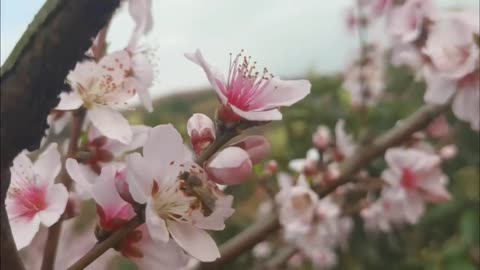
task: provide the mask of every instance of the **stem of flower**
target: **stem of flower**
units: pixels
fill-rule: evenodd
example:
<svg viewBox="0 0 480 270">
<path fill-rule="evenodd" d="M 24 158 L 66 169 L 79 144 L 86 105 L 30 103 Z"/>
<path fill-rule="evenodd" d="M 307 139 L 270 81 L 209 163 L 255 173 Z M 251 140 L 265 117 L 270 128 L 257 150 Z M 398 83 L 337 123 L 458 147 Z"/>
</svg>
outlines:
<svg viewBox="0 0 480 270">
<path fill-rule="evenodd" d="M 65 217 L 63 215 L 56 223 L 49 227 L 48 231 L 47 242 L 46 240 L 41 270 L 50 270 L 54 268 L 54 266 L 61 229 L 63 221 Z M 81 135 L 82 128 L 85 117 L 86 112 L 84 108 L 81 108 L 77 110 L 72 112 L 73 116 L 72 121 L 71 133 L 70 134 L 68 151 L 66 156 L 67 158 L 74 157 L 78 150 L 78 142 Z M 72 180 L 64 168 L 63 167 L 61 174 L 61 181 L 69 191 L 70 189 Z"/>
<path fill-rule="evenodd" d="M 84 269 L 109 249 L 122 241 L 126 237 L 128 233 L 132 231 L 143 223 L 143 220 L 137 215 L 122 227 L 114 232 L 107 238 L 103 241 L 99 242 L 92 247 L 89 251 L 67 269 L 68 270 L 77 270 Z"/>
</svg>

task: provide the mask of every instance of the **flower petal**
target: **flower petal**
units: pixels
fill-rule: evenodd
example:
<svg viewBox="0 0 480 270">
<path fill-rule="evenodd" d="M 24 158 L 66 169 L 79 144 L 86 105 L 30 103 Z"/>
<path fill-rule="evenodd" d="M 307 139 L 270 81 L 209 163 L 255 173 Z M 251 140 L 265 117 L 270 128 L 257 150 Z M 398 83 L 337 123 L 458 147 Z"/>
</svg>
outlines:
<svg viewBox="0 0 480 270">
<path fill-rule="evenodd" d="M 213 261 L 221 256 L 217 246 L 215 242 L 208 233 L 202 230 L 197 228 L 190 224 L 167 220 L 167 225 L 173 239 L 188 253 L 197 259 L 204 262 Z"/>
<path fill-rule="evenodd" d="M 278 109 L 269 110 L 265 111 L 244 111 L 235 107 L 236 106 L 231 106 L 231 109 L 238 115 L 242 117 L 247 120 L 254 121 L 269 121 L 280 120 L 282 119 L 282 115 Z"/>
<path fill-rule="evenodd" d="M 72 91 L 68 93 L 64 92 L 60 93 L 60 101 L 56 108 L 54 109 L 61 110 L 73 110 L 77 109 L 83 104 L 83 100 L 81 98 L 75 91 Z"/>
<path fill-rule="evenodd" d="M 127 175 L 126 180 L 128 184 L 129 190 L 132 196 L 135 201 L 142 204 L 146 203 L 151 194 L 153 185 L 153 173 L 152 169 L 145 159 L 138 153 L 133 153 L 126 156 L 125 160 L 127 165 Z"/>
<path fill-rule="evenodd" d="M 92 184 L 93 183 L 88 180 L 87 180 L 86 176 L 81 168 L 79 163 L 74 159 L 70 158 L 69 157 L 66 161 L 66 169 L 68 173 L 74 182 L 77 184 L 81 191 L 81 193 L 83 193 L 87 196 L 84 196 L 85 198 L 86 199 L 91 196 L 92 188 Z"/>
<path fill-rule="evenodd" d="M 114 139 L 126 144 L 130 143 L 132 139 L 132 130 L 127 120 L 123 117 L 121 113 L 110 108 L 106 107 L 101 107 L 97 106 L 88 111 L 88 116 L 92 123 L 101 133 L 107 137 Z"/>
<path fill-rule="evenodd" d="M 115 180 L 116 168 L 114 165 L 108 165 L 102 168 L 101 173 L 98 180 L 94 185 L 92 189 L 92 196 L 97 204 L 101 206 L 105 210 L 107 210 L 115 213 L 119 211 L 124 206 L 126 202 L 122 199 L 116 190 Z"/>
<path fill-rule="evenodd" d="M 19 218 L 11 219 L 9 220 L 12 232 L 13 237 L 17 248 L 19 250 L 29 245 L 37 232 L 38 232 L 40 223 L 40 218 L 37 216 L 35 216 L 31 219 Z"/>
<path fill-rule="evenodd" d="M 188 59 L 201 67 L 204 71 L 210 83 L 213 87 L 216 92 L 222 103 L 222 104 L 226 104 L 227 100 L 227 95 L 225 87 L 225 81 L 222 73 L 216 68 L 207 63 L 199 49 L 198 49 L 193 53 L 186 53 L 185 56 Z"/>
<path fill-rule="evenodd" d="M 58 151 L 58 147 L 56 143 L 51 143 L 48 147 L 38 158 L 32 167 L 37 175 L 37 182 L 45 184 L 50 185 L 54 183 L 56 177 L 60 171 L 61 167 L 60 154 Z"/>
<path fill-rule="evenodd" d="M 47 208 L 43 210 L 38 213 L 41 221 L 44 225 L 48 227 L 52 225 L 57 222 L 60 217 L 63 213 L 67 204 L 68 200 L 68 192 L 66 188 L 63 184 L 55 184 L 48 188 L 45 199 L 47 204 Z"/>
<path fill-rule="evenodd" d="M 147 203 L 145 211 L 145 217 L 146 221 L 145 221 L 149 231 L 149 233 L 154 241 L 159 241 L 165 243 L 169 241 L 169 234 L 165 220 L 159 217 L 154 208 L 153 203 L 151 201 Z"/>
<path fill-rule="evenodd" d="M 148 138 L 143 148 L 143 153 L 146 160 L 154 160 L 156 164 L 155 171 L 156 180 L 161 180 L 167 172 L 166 168 L 171 164 L 177 164 L 186 160 L 187 153 L 181 136 L 175 128 L 170 124 L 165 125 L 160 125 L 155 127 L 151 130 Z"/>
<path fill-rule="evenodd" d="M 306 97 L 310 92 L 311 87 L 311 83 L 307 80 L 282 80 L 277 77 L 273 77 L 270 81 L 264 90 L 256 97 L 254 101 L 250 104 L 252 109 L 257 110 L 267 110 L 283 106 L 290 106 Z"/>
</svg>

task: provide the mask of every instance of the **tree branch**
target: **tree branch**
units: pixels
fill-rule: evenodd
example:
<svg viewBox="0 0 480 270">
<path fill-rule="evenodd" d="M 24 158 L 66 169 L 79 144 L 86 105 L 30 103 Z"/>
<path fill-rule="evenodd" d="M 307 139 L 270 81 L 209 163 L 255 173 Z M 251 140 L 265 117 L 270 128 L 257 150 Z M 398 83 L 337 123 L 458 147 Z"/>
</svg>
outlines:
<svg viewBox="0 0 480 270">
<path fill-rule="evenodd" d="M 424 128 L 434 119 L 449 108 L 450 102 L 444 105 L 425 105 L 407 118 L 403 120 L 400 124 L 392 128 L 383 135 L 374 140 L 371 144 L 359 146 L 354 154 L 342 163 L 340 176 L 334 183 L 319 191 L 319 196 L 322 198 L 333 192 L 336 188 L 352 180 L 352 176 L 376 158 L 380 156 L 389 148 L 397 145 L 409 137 L 415 132 Z M 272 215 L 250 226 L 244 231 L 228 241 L 220 247 L 221 257 L 214 262 L 201 264 L 197 269 L 214 269 L 231 261 L 265 239 L 270 233 L 275 231 L 280 228 L 280 224 L 276 215 Z"/>
<path fill-rule="evenodd" d="M 26 31 L 1 69 L 1 125 L 0 129 L 1 141 L 1 170 L 2 174 L 1 207 L 5 207 L 4 202 L 10 179 L 7 172 L 14 157 L 23 149 L 33 150 L 37 149 L 47 127 L 46 120 L 48 114 L 58 103 L 58 96 L 64 86 L 64 80 L 67 74 L 84 55 L 85 51 L 91 46 L 92 39 L 103 26 L 107 23 L 113 12 L 119 6 L 120 0 L 48 0 L 44 5 Z M 7 269 L 24 269 L 20 261 L 17 253 L 12 239 L 7 217 L 3 208 L 1 218 L 2 229 L 1 267 Z"/>
</svg>

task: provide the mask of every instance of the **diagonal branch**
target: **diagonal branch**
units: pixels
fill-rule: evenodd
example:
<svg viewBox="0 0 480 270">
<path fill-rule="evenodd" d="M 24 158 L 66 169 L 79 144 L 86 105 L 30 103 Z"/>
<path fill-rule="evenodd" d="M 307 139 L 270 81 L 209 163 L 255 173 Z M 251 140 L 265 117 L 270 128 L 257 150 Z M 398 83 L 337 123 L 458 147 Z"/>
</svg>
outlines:
<svg viewBox="0 0 480 270">
<path fill-rule="evenodd" d="M 4 202 L 10 179 L 7 172 L 14 157 L 23 149 L 33 150 L 37 149 L 47 127 L 46 120 L 48 114 L 58 103 L 58 96 L 64 85 L 64 80 L 69 70 L 73 68 L 77 61 L 82 59 L 85 51 L 91 46 L 92 39 L 103 26 L 108 22 L 114 11 L 120 4 L 120 0 L 48 0 L 44 5 L 26 31 L 1 69 L 1 125 L 0 129 L 1 141 L 1 208 L 5 207 Z M 1 252 L 1 268 L 16 270 L 23 269 L 13 244 L 7 217 L 2 209 L 1 220 L 2 247 Z"/>
<path fill-rule="evenodd" d="M 324 197 L 331 193 L 338 187 L 352 180 L 352 176 L 375 159 L 383 154 L 389 148 L 397 145 L 408 138 L 414 133 L 424 128 L 434 119 L 449 108 L 450 103 L 443 105 L 425 105 L 407 118 L 403 120 L 400 124 L 392 128 L 381 136 L 377 138 L 369 145 L 360 146 L 352 156 L 342 163 L 340 176 L 334 183 L 320 191 L 319 192 L 320 197 Z M 221 246 L 221 257 L 214 262 L 201 264 L 197 269 L 215 269 L 233 260 L 240 255 L 254 247 L 258 243 L 262 241 L 271 233 L 281 228 L 277 216 L 273 214 L 254 224 L 241 233 L 237 235 Z M 277 258 L 280 262 L 282 258 Z"/>
</svg>

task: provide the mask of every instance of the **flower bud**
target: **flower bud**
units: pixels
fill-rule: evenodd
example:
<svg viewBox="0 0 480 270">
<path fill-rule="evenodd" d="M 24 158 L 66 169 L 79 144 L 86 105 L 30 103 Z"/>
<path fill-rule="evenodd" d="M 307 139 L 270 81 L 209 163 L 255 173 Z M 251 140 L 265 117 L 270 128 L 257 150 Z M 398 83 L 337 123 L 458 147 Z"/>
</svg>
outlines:
<svg viewBox="0 0 480 270">
<path fill-rule="evenodd" d="M 231 185 L 236 185 L 241 183 L 247 180 L 251 176 L 252 172 L 252 163 L 249 156 L 246 151 L 238 147 L 229 147 L 216 154 L 206 168 L 207 172 L 212 180 L 218 184 Z"/>
<path fill-rule="evenodd" d="M 458 149 L 456 145 L 450 144 L 452 145 L 447 145 L 441 148 L 439 154 L 442 160 L 448 160 L 453 158 L 457 155 L 458 151 Z"/>
<path fill-rule="evenodd" d="M 315 147 L 320 150 L 324 150 L 330 145 L 331 141 L 331 134 L 330 130 L 327 126 L 321 125 L 320 125 L 312 136 L 312 140 Z"/>
<path fill-rule="evenodd" d="M 196 113 L 191 116 L 187 123 L 187 130 L 189 137 L 190 135 L 192 145 L 194 150 L 197 155 L 199 154 L 215 140 L 215 127 L 213 121 L 207 116 L 203 114 Z"/>
<path fill-rule="evenodd" d="M 269 153 L 271 148 L 270 144 L 265 137 L 257 135 L 252 136 L 248 136 L 243 140 L 233 145 L 241 148 L 246 151 L 249 156 L 252 163 L 256 164 L 266 158 Z"/>
<path fill-rule="evenodd" d="M 264 168 L 264 173 L 269 175 L 273 175 L 277 173 L 278 172 L 278 168 L 279 166 L 276 160 L 269 160 L 266 164 Z"/>
</svg>

